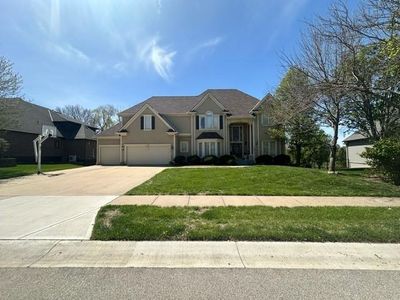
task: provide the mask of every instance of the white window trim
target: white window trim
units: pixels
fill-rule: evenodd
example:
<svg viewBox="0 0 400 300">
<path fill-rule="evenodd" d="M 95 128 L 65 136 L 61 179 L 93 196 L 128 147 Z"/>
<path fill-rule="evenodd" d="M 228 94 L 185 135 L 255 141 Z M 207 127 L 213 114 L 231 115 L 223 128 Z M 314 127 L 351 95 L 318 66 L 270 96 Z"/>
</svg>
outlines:
<svg viewBox="0 0 400 300">
<path fill-rule="evenodd" d="M 221 147 L 220 143 L 220 140 L 218 139 L 202 139 L 197 141 L 197 154 L 198 156 L 202 157 L 205 157 L 205 143 L 215 143 L 215 147 L 216 153 L 214 154 L 207 154 L 210 155 L 220 156 L 220 152 L 223 150 L 219 148 Z M 200 143 L 202 143 L 202 155 L 200 156 L 199 153 L 200 153 L 199 148 Z"/>
<path fill-rule="evenodd" d="M 269 140 L 265 141 L 265 139 L 262 143 L 262 154 L 265 155 L 275 156 L 279 155 L 278 152 L 278 141 L 276 140 Z M 276 153 L 272 154 L 269 150 L 273 147 L 271 147 L 271 143 L 274 143 L 274 152 Z"/>
<path fill-rule="evenodd" d="M 266 113 L 263 113 L 261 116 L 261 122 L 263 126 L 271 126 L 272 124 L 271 119 L 270 115 L 269 117 Z"/>
<path fill-rule="evenodd" d="M 152 127 L 152 115 L 145 114 L 147 115 L 143 115 L 143 130 L 145 131 L 149 131 L 153 130 Z M 146 118 L 149 118 L 150 120 L 150 128 L 146 128 Z"/>
<path fill-rule="evenodd" d="M 208 111 L 204 114 L 199 114 L 199 129 L 197 130 L 219 130 L 220 128 L 220 123 L 219 125 L 220 119 L 220 114 L 216 114 L 211 111 Z M 212 115 L 212 127 L 207 127 L 207 117 L 208 115 Z M 204 123 L 205 127 L 203 129 L 201 126 L 201 119 L 204 118 Z"/>
<path fill-rule="evenodd" d="M 180 141 L 180 152 L 183 153 L 188 153 L 189 151 L 189 142 L 187 141 Z M 186 151 L 183 150 L 183 145 L 187 145 L 184 147 L 186 147 Z"/>
</svg>

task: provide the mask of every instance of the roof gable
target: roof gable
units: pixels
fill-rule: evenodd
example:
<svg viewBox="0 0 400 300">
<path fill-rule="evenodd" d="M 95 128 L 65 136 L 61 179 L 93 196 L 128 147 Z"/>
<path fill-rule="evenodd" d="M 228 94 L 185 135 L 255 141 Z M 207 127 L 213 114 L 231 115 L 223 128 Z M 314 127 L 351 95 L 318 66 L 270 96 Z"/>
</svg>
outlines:
<svg viewBox="0 0 400 300">
<path fill-rule="evenodd" d="M 125 116 L 133 115 L 143 107 L 143 105 L 148 104 L 160 114 L 184 114 L 192 110 L 207 94 L 214 98 L 218 103 L 233 115 L 248 115 L 251 110 L 260 100 L 236 89 L 209 89 L 196 96 L 154 96 L 120 113 L 120 115 Z"/>
</svg>

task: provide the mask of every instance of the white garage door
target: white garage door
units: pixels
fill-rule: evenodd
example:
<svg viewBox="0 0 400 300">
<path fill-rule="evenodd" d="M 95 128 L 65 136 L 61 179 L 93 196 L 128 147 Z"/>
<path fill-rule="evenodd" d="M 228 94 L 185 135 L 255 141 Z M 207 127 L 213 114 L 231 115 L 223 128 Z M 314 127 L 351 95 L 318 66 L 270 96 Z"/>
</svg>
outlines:
<svg viewBox="0 0 400 300">
<path fill-rule="evenodd" d="M 119 165 L 120 163 L 120 157 L 119 146 L 117 145 L 104 145 L 99 147 L 100 151 L 99 155 L 100 159 L 99 161 L 101 165 Z"/>
<path fill-rule="evenodd" d="M 126 161 L 128 165 L 164 165 L 168 164 L 171 160 L 171 144 L 136 144 L 134 145 L 126 145 Z"/>
<path fill-rule="evenodd" d="M 361 157 L 361 153 L 365 151 L 366 147 L 367 146 L 361 145 L 357 145 L 359 146 L 348 146 L 348 154 L 349 168 L 366 168 L 371 167 L 366 163 L 366 159 Z"/>
</svg>

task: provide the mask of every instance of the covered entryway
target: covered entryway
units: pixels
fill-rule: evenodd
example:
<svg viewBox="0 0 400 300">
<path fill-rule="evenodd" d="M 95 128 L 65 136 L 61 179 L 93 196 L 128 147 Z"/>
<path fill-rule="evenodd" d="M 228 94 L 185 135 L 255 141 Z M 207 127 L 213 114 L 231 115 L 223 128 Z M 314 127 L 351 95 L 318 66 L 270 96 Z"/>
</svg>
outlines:
<svg viewBox="0 0 400 300">
<path fill-rule="evenodd" d="M 131 144 L 129 145 L 125 145 L 126 165 L 167 165 L 171 160 L 171 144 Z"/>
<path fill-rule="evenodd" d="M 102 165 L 119 165 L 120 163 L 120 153 L 119 146 L 117 145 L 100 145 L 99 148 L 99 163 Z"/>
</svg>

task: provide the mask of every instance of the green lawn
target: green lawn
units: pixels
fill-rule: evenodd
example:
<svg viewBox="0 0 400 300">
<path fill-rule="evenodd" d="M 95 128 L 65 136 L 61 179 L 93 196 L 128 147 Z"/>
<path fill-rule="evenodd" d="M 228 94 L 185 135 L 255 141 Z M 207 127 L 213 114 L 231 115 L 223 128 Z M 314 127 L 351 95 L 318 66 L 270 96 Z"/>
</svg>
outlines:
<svg viewBox="0 0 400 300">
<path fill-rule="evenodd" d="M 167 169 L 157 175 L 143 184 L 129 191 L 128 195 L 180 194 L 237 195 L 258 195 L 317 196 L 400 196 L 400 188 L 376 179 L 369 178 L 361 171 L 343 171 L 337 175 L 329 174 L 324 170 L 279 166 L 253 166 L 242 168 L 179 168 Z"/>
<path fill-rule="evenodd" d="M 0 179 L 4 179 L 23 176 L 27 175 L 36 174 L 37 170 L 37 165 L 35 164 L 20 164 L 14 167 L 0 167 Z M 83 165 L 73 164 L 46 164 L 42 165 L 42 172 L 47 172 L 68 169 L 77 168 L 82 166 Z"/>
<path fill-rule="evenodd" d="M 114 206 L 110 205 L 101 208 L 97 216 L 92 236 L 94 240 L 224 240 L 283 241 L 346 242 L 359 242 L 400 243 L 400 208 L 335 207 L 317 207 L 277 208 L 256 206 L 248 207 L 217 207 L 209 208 L 187 207 L 174 207 L 164 208 L 152 206 Z"/>
</svg>

